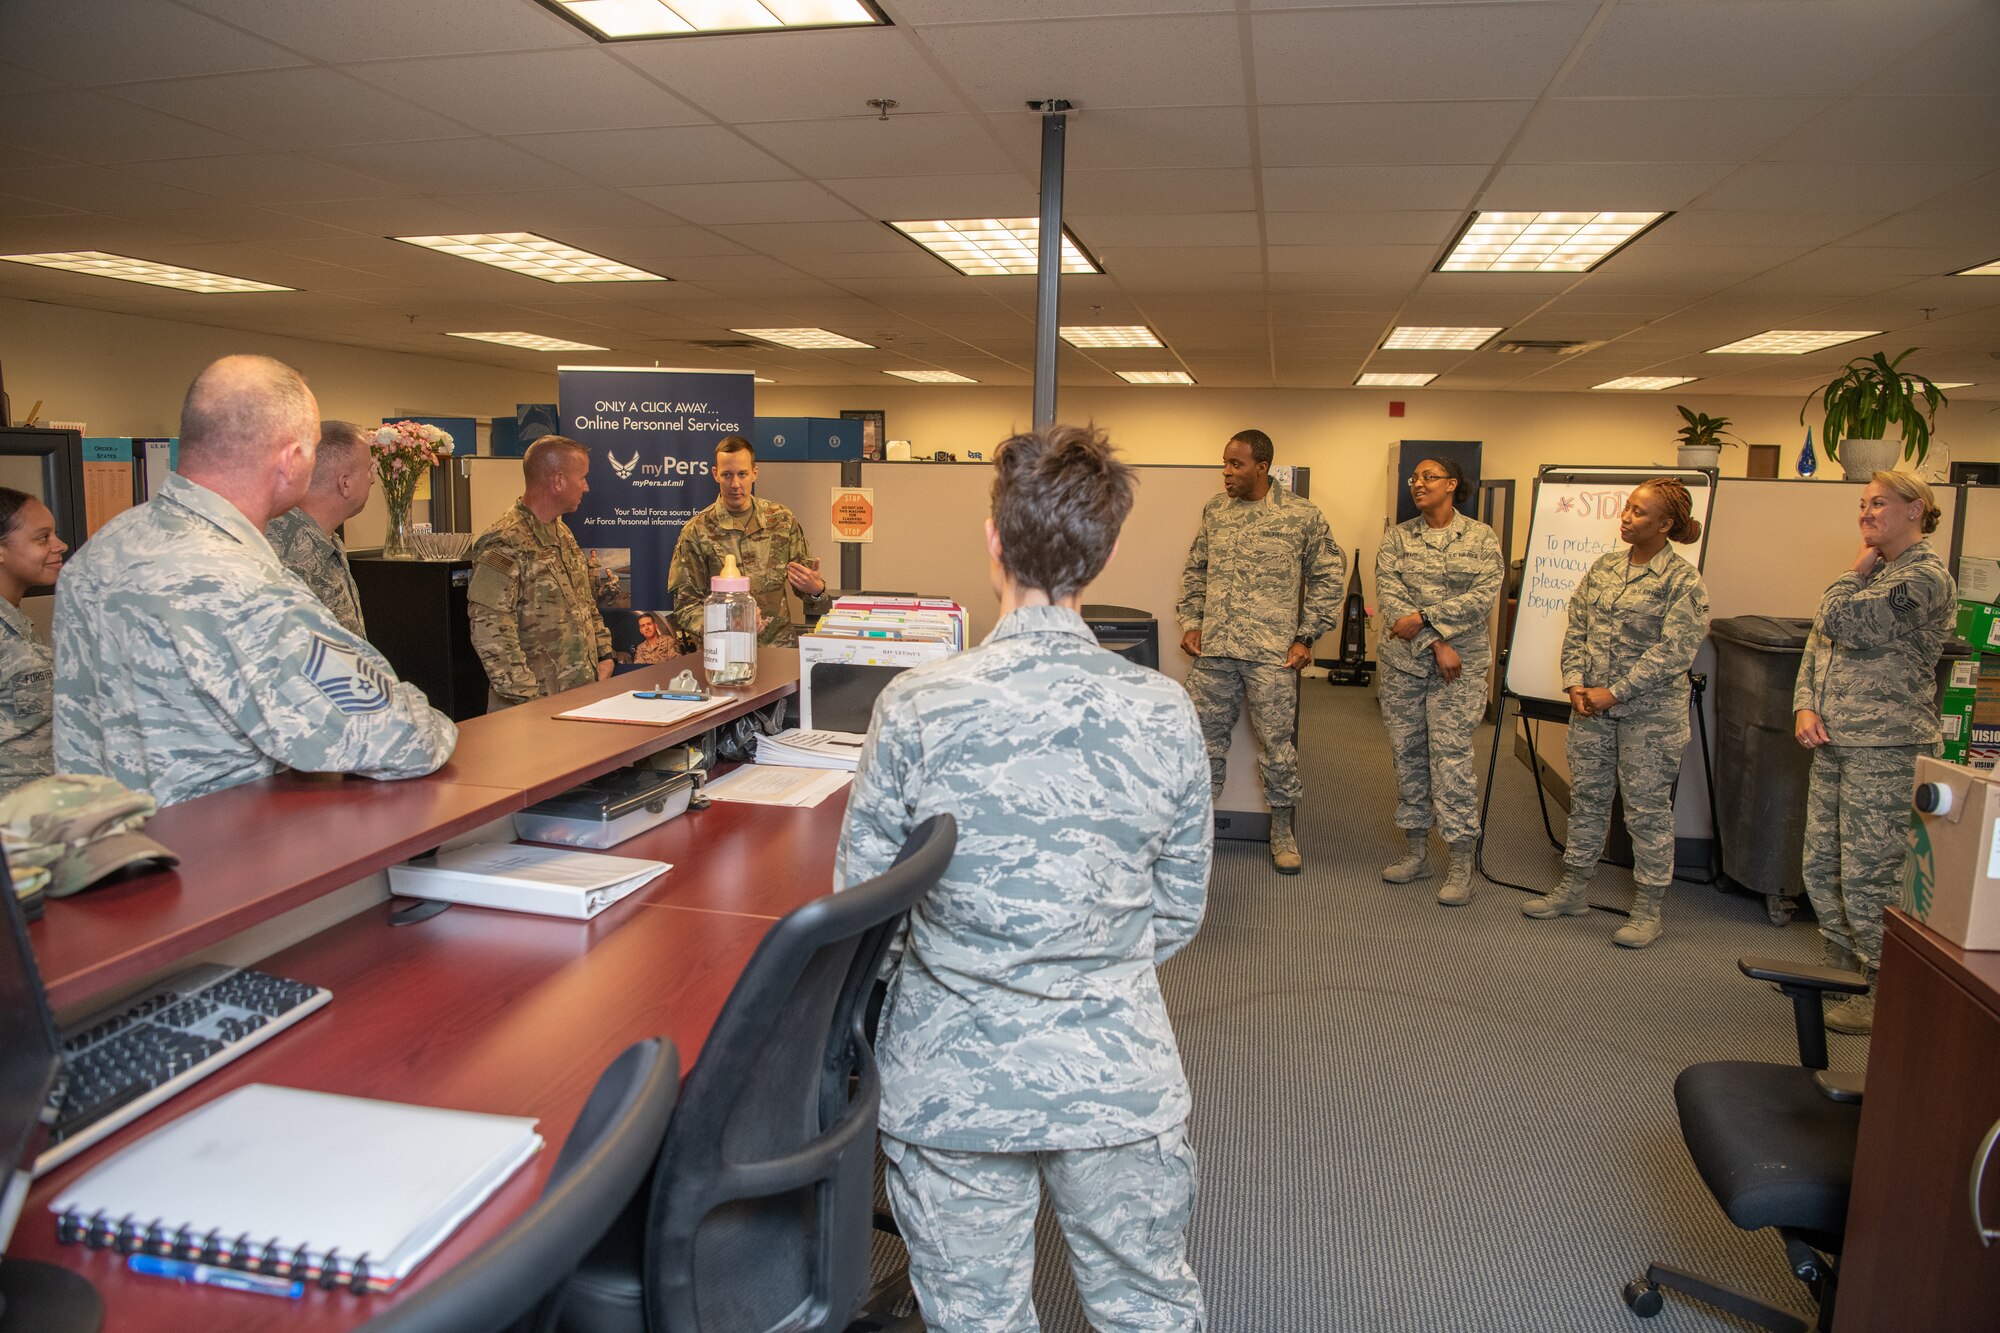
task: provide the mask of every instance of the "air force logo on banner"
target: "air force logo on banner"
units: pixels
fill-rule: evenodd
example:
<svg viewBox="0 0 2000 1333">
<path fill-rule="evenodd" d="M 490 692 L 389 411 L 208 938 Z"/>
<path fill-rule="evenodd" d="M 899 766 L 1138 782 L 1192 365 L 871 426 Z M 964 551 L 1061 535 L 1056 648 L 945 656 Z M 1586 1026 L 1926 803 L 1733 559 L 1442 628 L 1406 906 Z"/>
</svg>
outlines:
<svg viewBox="0 0 2000 1333">
<path fill-rule="evenodd" d="M 382 711 L 388 706 L 390 680 L 372 664 L 366 662 L 354 651 L 318 634 L 314 634 L 312 648 L 305 665 L 306 678 L 344 714 L 361 715 Z"/>
<path fill-rule="evenodd" d="M 640 461 L 640 453 L 636 449 L 628 462 L 620 463 L 613 454 L 607 453 L 607 459 L 613 471 L 619 480 L 630 480 Z"/>
</svg>

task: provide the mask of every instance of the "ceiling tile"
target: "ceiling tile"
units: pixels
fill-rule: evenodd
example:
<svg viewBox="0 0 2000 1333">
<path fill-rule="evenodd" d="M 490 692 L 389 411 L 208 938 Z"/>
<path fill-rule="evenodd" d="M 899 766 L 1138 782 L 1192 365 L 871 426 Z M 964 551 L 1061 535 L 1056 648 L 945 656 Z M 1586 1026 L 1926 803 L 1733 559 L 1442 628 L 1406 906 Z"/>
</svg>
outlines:
<svg viewBox="0 0 2000 1333">
<path fill-rule="evenodd" d="M 1066 208 L 1065 213 L 1069 226 L 1094 246 L 1136 246 L 1141 247 L 1227 245 L 1255 245 L 1260 243 L 1256 212 L 1240 211 L 1202 214 L 1106 216 L 1080 213 Z"/>
<path fill-rule="evenodd" d="M 1223 273 L 1260 273 L 1264 266 L 1263 250 L 1257 246 L 1227 247 L 1211 247 L 1116 248 L 1104 250 L 1099 255 L 1107 272 L 1120 277 L 1144 272 Z"/>
<path fill-rule="evenodd" d="M 1066 117 L 1064 140 L 1065 167 L 1068 171 L 1144 167 L 1236 167 L 1250 160 L 1249 115 L 1244 107 L 1126 108 L 1097 109 L 1088 105 Z M 994 118 L 994 124 L 1022 163 L 1037 164 L 1040 159 L 1041 116 L 1030 114 Z"/>
<path fill-rule="evenodd" d="M 1885 205 L 1870 210 L 1810 211 L 1796 209 L 1760 211 L 1697 208 L 1676 212 L 1650 232 L 1648 236 L 1673 245 L 1730 247 L 1749 244 L 1784 244 L 1819 245 L 1854 236 L 1880 220 L 1893 206 Z M 1863 206 L 1873 201 L 1857 200 L 1851 202 Z"/>
<path fill-rule="evenodd" d="M 81 6 L 74 0 L 7 0 L 0 8 L 0 51 L 30 59 L 37 70 L 60 85 L 74 87 L 297 65 L 305 63 L 300 57 L 277 46 L 176 5 L 156 3 L 120 4 L 114 21 L 103 5 Z"/>
<path fill-rule="evenodd" d="M 806 273 L 837 282 L 852 278 L 928 277 L 936 272 L 938 260 L 906 245 L 905 252 L 891 253 L 850 252 L 825 254 L 787 255 L 787 260 Z"/>
<path fill-rule="evenodd" d="M 578 49 L 373 63 L 350 66 L 345 72 L 486 134 L 499 136 L 551 132 L 705 124 L 710 119 L 615 57 L 610 47 L 594 45 Z"/>
<path fill-rule="evenodd" d="M 1459 164 L 1492 162 L 1505 149 L 1535 103 L 1522 101 L 1359 102 L 1304 106 L 1264 106 L 1259 112 L 1261 160 L 1266 167 L 1321 166 L 1352 164 Z"/>
<path fill-rule="evenodd" d="M 361 175 L 301 154 L 241 154 L 134 163 L 127 168 L 133 173 L 170 184 L 183 185 L 200 193 L 255 204 L 300 203 L 331 199 L 377 197 L 393 193 L 397 187 L 379 178 Z"/>
<path fill-rule="evenodd" d="M 1356 244 L 1406 244 L 1442 247 L 1465 221 L 1464 213 L 1440 211 L 1402 211 L 1394 212 L 1336 212 L 1272 213 L 1267 222 L 1268 241 L 1273 245 Z"/>
<path fill-rule="evenodd" d="M 2000 96 L 1904 96 L 1849 99 L 1763 153 L 1771 161 L 1828 162 L 1841 164 L 1890 158 L 1916 162 L 1991 163 L 2000 157 Z M 2000 61 L 2000 48 L 1991 53 Z"/>
<path fill-rule="evenodd" d="M 793 254 L 886 253 L 903 254 L 911 251 L 910 241 L 877 221 L 847 221 L 732 225 L 716 228 L 716 233 L 753 250 L 784 256 Z"/>
<path fill-rule="evenodd" d="M 670 262 L 706 256 L 747 254 L 749 250 L 742 244 L 704 228 L 681 225 L 576 227 L 563 231 L 561 240 L 625 262 L 643 265 L 658 261 Z"/>
<path fill-rule="evenodd" d="M 1985 93 L 1993 89 L 1993 73 L 2000 51 L 2000 8 L 1983 2 L 1971 5 L 1963 15 L 1884 70 L 1863 87 L 1870 94 L 1914 93 L 1919 94 Z"/>
<path fill-rule="evenodd" d="M 1258 96 L 1267 104 L 1408 99 L 1413 83 L 1463 99 L 1532 98 L 1541 95 L 1600 6 L 1582 3 L 1540 5 L 1378 6 L 1253 14 L 1250 22 Z"/>
<path fill-rule="evenodd" d="M 338 144 L 384 142 L 453 137 L 466 133 L 461 126 L 333 70 L 308 67 L 121 86 L 112 95 L 210 128 L 234 132 L 263 146 L 281 149 L 309 149 Z"/>
<path fill-rule="evenodd" d="M 1033 216 L 1038 210 L 1037 184 L 1022 175 L 1007 173 L 824 179 L 822 184 L 868 216 L 880 220 L 909 220 Z M 1074 210 L 1074 199 L 1066 199 L 1066 212 Z"/>
<path fill-rule="evenodd" d="M 1394 276 L 1405 284 L 1412 282 L 1429 269 L 1437 257 L 1437 247 L 1426 245 L 1346 244 L 1342 245 L 1274 245 L 1269 248 L 1271 272 L 1291 275 L 1324 271 L 1339 272 L 1368 270 Z"/>
<path fill-rule="evenodd" d="M 1149 213 L 1210 213 L 1239 208 L 1252 200 L 1253 176 L 1247 169 L 1139 169 L 1112 171 L 1069 172 L 1065 190 L 1065 211 L 1108 214 Z"/>
<path fill-rule="evenodd" d="M 70 92 L 17 94 L 0 97 L 0 140 L 83 162 L 108 163 L 237 152 L 255 146 L 242 139 L 96 93 Z"/>
<path fill-rule="evenodd" d="M 816 185 L 805 181 L 754 182 L 636 187 L 629 194 L 696 224 L 850 220 L 856 216 L 855 211 Z"/>
<path fill-rule="evenodd" d="M 891 98 L 900 102 L 893 115 L 964 111 L 963 101 L 928 63 L 908 28 L 873 28 L 793 34 L 764 34 L 622 44 L 613 49 L 617 58 L 656 80 L 703 111 L 731 123 L 816 119 L 867 113 L 869 98 Z"/>
<path fill-rule="evenodd" d="M 1266 168 L 1263 173 L 1265 207 L 1273 212 L 1469 210 L 1487 173 L 1479 166 L 1402 165 L 1394 166 L 1365 165 L 1339 168 Z"/>
<path fill-rule="evenodd" d="M 1012 165 L 987 131 L 983 120 L 967 115 L 897 115 L 885 121 L 865 115 L 819 121 L 745 125 L 742 133 L 803 173 L 824 179 L 906 175 L 912 162 L 948 162 L 954 173 L 1000 172 Z"/>
<path fill-rule="evenodd" d="M 557 163 L 598 184 L 617 187 L 790 179 L 796 173 L 731 130 L 714 125 L 678 127 L 591 131 L 513 137 L 507 141 L 552 163 Z"/>
<path fill-rule="evenodd" d="M 1186 16 L 1127 16 L 1042 22 L 922 27 L 919 36 L 946 73 L 984 109 L 997 112 L 1022 112 L 1027 101 L 1061 96 L 1095 108 L 1240 105 L 1247 101 L 1234 15 L 1190 15 Z"/>
<path fill-rule="evenodd" d="M 485 138 L 465 138 L 406 143 L 351 145 L 321 150 L 316 156 L 388 182 L 397 187 L 427 194 L 471 193 L 489 191 L 546 189 L 583 184 L 581 176 L 504 142 Z"/>
<path fill-rule="evenodd" d="M 677 221 L 664 212 L 623 191 L 601 188 L 582 188 L 477 192 L 441 196 L 441 202 L 461 211 L 471 223 L 462 231 L 528 231 L 567 237 L 580 229 L 614 227 L 662 227 Z M 392 231 L 384 234 L 436 234 L 428 228 L 415 231 Z"/>
<path fill-rule="evenodd" d="M 458 5 L 443 3 L 412 3 L 408 0 L 345 0 L 321 4 L 277 4 L 267 0 L 184 0 L 190 6 L 318 60 L 334 63 L 395 58 L 580 47 L 594 40 L 578 28 L 532 0 L 484 0 L 474 18 Z"/>
<path fill-rule="evenodd" d="M 1733 163 L 1558 164 L 1505 165 L 1499 169 L 1481 199 L 1480 206 L 1490 210 L 1563 210 L 1672 211 L 1698 199 L 1708 205 L 1707 192 L 1730 175 Z"/>
<path fill-rule="evenodd" d="M 1692 163 L 1738 161 L 1753 157 L 1834 104 L 1826 97 L 1640 98 L 1555 99 L 1541 106 L 1509 156 L 1509 163 Z"/>
<path fill-rule="evenodd" d="M 205 206 L 219 202 L 208 195 L 138 175 L 126 167 L 65 166 L 12 174 L 7 181 L 21 193 L 57 205 L 92 211 L 112 212 Z"/>
<path fill-rule="evenodd" d="M 1956 0 L 1917 0 L 1885 6 L 1874 0 L 1819 0 L 1806 12 L 1791 0 L 1698 0 L 1682 3 L 1615 6 L 1559 90 L 1564 96 L 1708 96 L 1847 93 L 1928 36 L 1960 6 Z"/>
<path fill-rule="evenodd" d="M 1855 190 L 1852 163 L 1755 162 L 1746 164 L 1699 195 L 1695 202 L 1703 208 L 1779 211 L 1808 205 L 1808 201 L 1829 200 L 1844 202 Z M 1908 207 L 1986 175 L 1992 165 L 1918 162 L 1893 157 L 1870 160 L 1865 194 L 1868 202 Z M 1623 203 L 1606 207 L 1631 207 Z"/>
</svg>

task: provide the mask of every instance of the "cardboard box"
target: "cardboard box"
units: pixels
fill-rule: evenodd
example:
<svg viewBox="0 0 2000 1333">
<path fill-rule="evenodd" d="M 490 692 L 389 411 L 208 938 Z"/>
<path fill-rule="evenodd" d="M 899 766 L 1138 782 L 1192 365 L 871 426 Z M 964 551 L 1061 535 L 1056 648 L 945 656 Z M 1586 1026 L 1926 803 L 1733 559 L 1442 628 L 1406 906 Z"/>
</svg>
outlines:
<svg viewBox="0 0 2000 1333">
<path fill-rule="evenodd" d="M 1975 653 L 1988 653 L 2000 651 L 2000 606 L 1962 598 L 1959 602 L 1955 628 L 1959 637 L 1971 645 Z"/>
<path fill-rule="evenodd" d="M 1902 908 L 1933 930 L 1969 950 L 2000 950 L 2000 777 L 1923 755 L 1917 759 L 1916 788 L 1920 799 L 1926 786 L 1948 799 L 1936 814 L 1912 808 L 1903 890 Z"/>
</svg>

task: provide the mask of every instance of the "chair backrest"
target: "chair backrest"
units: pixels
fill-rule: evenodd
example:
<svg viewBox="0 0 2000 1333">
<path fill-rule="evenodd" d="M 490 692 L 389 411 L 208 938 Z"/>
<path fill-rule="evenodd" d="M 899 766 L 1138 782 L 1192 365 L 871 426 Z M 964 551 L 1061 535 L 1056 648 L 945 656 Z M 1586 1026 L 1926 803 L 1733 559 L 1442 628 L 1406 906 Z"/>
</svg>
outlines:
<svg viewBox="0 0 2000 1333">
<path fill-rule="evenodd" d="M 880 876 L 793 910 L 768 933 L 733 990 L 685 1084 L 655 1174 L 647 1225 L 645 1285 L 648 1327 L 683 1333 L 754 1333 L 845 1328 L 869 1283 L 876 1116 L 880 1090 L 873 1054 L 860 1027 L 863 1005 L 891 941 L 909 910 L 940 879 L 955 849 L 956 823 L 942 814 L 915 829 L 892 867 Z"/>
<path fill-rule="evenodd" d="M 361 1333 L 487 1333 L 520 1325 L 565 1279 L 614 1224 L 643 1185 L 664 1139 L 680 1085 L 678 1052 L 671 1041 L 653 1037 L 627 1048 L 601 1075 L 558 1156 L 540 1200 L 492 1242 L 368 1324 Z"/>
</svg>

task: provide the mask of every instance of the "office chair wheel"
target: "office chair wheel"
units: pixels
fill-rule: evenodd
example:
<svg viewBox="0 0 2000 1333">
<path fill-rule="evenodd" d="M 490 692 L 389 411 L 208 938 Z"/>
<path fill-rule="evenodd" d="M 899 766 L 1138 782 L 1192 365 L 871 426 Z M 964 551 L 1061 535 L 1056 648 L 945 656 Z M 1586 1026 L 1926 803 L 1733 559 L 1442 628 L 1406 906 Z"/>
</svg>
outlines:
<svg viewBox="0 0 2000 1333">
<path fill-rule="evenodd" d="M 1660 1286 L 1642 1279 L 1634 1279 L 1623 1287 L 1623 1297 L 1631 1312 L 1642 1318 L 1650 1318 L 1658 1315 L 1663 1307 L 1663 1298 Z"/>
</svg>

